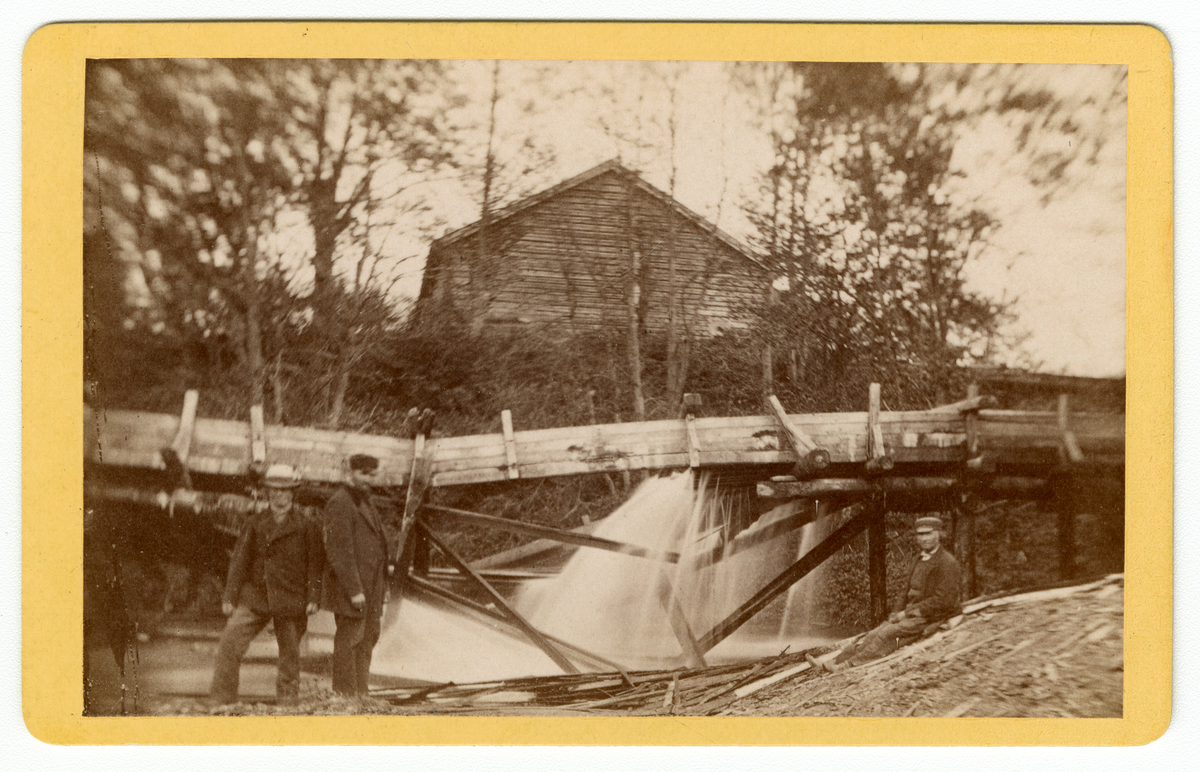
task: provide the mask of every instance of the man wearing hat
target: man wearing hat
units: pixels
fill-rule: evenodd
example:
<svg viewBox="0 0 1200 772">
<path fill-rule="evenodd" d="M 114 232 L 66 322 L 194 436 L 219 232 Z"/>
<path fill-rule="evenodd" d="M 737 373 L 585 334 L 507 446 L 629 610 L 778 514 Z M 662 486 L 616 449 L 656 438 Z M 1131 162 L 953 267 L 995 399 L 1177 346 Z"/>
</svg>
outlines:
<svg viewBox="0 0 1200 772">
<path fill-rule="evenodd" d="M 299 483 L 291 466 L 277 463 L 268 469 L 262 481 L 270 499 L 267 510 L 250 517 L 243 528 L 234 549 L 222 602 L 222 610 L 229 618 L 219 645 L 211 689 L 211 699 L 222 704 L 235 702 L 238 694 L 240 663 L 253 638 L 272 620 L 279 651 L 276 688 L 278 704 L 296 704 L 299 696 L 299 643 L 307 629 L 307 615 L 317 612 L 323 556 L 318 525 L 293 508 L 293 490 Z"/>
<path fill-rule="evenodd" d="M 930 627 L 960 613 L 961 607 L 959 600 L 960 568 L 954 557 L 940 546 L 942 523 L 939 517 L 920 517 L 915 522 L 916 540 L 921 552 L 911 571 L 906 595 L 895 608 L 887 621 L 866 634 L 858 644 L 847 647 L 833 662 L 827 662 L 820 665 L 831 673 L 885 656 L 898 648 L 915 642 Z M 808 655 L 811 664 L 818 665 L 815 659 Z"/>
<path fill-rule="evenodd" d="M 371 501 L 371 484 L 378 472 L 379 460 L 371 455 L 357 454 L 350 457 L 346 484 L 337 490 L 326 505 L 324 538 L 327 564 L 322 586 L 322 606 L 334 613 L 336 622 L 332 668 L 332 686 L 337 693 L 352 697 L 366 697 L 372 652 L 380 633 L 380 623 L 387 587 L 388 542 L 379 514 Z"/>
</svg>

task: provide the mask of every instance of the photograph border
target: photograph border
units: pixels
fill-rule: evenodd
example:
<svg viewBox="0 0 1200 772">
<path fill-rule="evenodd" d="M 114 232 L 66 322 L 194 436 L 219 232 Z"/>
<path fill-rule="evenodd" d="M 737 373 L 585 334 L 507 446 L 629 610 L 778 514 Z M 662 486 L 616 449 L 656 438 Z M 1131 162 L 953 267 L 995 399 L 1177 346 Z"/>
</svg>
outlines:
<svg viewBox="0 0 1200 772">
<path fill-rule="evenodd" d="M 1157 29 L 1139 25 L 810 24 L 671 22 L 268 22 L 162 23 L 53 24 L 39 29 L 26 44 L 23 61 L 22 316 L 22 706 L 28 731 L 44 742 L 66 744 L 151 744 L 818 745 L 1132 745 L 1150 742 L 1167 730 L 1171 711 L 1173 426 L 1172 299 L 1172 75 L 1169 43 Z M 1127 277 L 1126 537 L 1124 711 L 1121 719 L 674 717 L 617 718 L 337 717 L 82 717 L 82 369 L 83 365 L 82 274 L 84 64 L 91 57 L 289 57 L 294 58 L 582 59 L 930 62 L 1003 62 L 1121 64 L 1128 67 Z"/>
</svg>

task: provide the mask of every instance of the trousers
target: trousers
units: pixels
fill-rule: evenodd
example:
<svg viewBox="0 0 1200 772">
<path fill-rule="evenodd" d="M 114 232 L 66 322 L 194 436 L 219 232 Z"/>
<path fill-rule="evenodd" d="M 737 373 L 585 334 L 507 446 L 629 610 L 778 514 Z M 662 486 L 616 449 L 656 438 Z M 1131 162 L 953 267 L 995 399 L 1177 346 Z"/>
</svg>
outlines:
<svg viewBox="0 0 1200 772">
<path fill-rule="evenodd" d="M 369 612 L 363 617 L 335 615 L 336 626 L 332 664 L 332 685 L 335 692 L 350 696 L 367 696 L 368 680 L 373 649 L 379 639 L 381 626 L 379 617 Z"/>
<path fill-rule="evenodd" d="M 282 704 L 295 703 L 299 696 L 299 643 L 307 629 L 307 616 L 285 616 L 275 617 L 257 612 L 246 605 L 239 605 L 229 619 L 220 639 L 210 693 L 214 700 L 223 704 L 236 703 L 239 689 L 241 661 L 252 641 L 272 619 L 279 652 L 277 668 L 276 693 L 277 701 Z"/>
<path fill-rule="evenodd" d="M 919 617 L 902 619 L 899 623 L 886 622 L 869 631 L 856 645 L 848 647 L 834 660 L 838 664 L 849 662 L 853 665 L 860 665 L 887 655 L 901 647 L 911 644 L 920 637 L 929 621 Z"/>
</svg>

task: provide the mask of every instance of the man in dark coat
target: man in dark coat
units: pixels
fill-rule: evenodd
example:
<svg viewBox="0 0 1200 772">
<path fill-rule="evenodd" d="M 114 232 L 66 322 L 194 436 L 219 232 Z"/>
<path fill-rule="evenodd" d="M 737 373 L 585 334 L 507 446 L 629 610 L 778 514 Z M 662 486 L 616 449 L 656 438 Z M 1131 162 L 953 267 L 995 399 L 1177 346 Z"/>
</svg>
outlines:
<svg viewBox="0 0 1200 772">
<path fill-rule="evenodd" d="M 349 459 L 348 484 L 338 489 L 326 504 L 324 538 L 327 561 L 322 593 L 322 606 L 334 613 L 336 622 L 332 671 L 333 689 L 340 694 L 359 698 L 366 697 L 372 652 L 380 633 L 380 622 L 387 589 L 388 561 L 388 541 L 379 514 L 370 499 L 370 484 L 378 470 L 378 458 L 357 453 Z"/>
<path fill-rule="evenodd" d="M 832 662 L 823 663 L 824 669 L 834 672 L 882 657 L 917 640 L 930 628 L 960 612 L 959 590 L 960 586 L 960 568 L 954 557 L 940 545 L 942 521 L 936 517 L 917 518 L 915 526 L 917 542 L 921 552 L 912 569 L 906 595 L 896 606 L 886 622 L 867 633 L 857 645 L 848 647 Z M 815 665 L 819 664 L 810 656 L 809 661 Z"/>
<path fill-rule="evenodd" d="M 293 489 L 299 484 L 291 467 L 285 464 L 275 464 L 268 469 L 264 481 L 269 497 L 269 510 L 251 517 L 244 526 L 234 549 L 222 602 L 222 610 L 229 618 L 219 644 L 211 691 L 212 700 L 222 704 L 237 701 L 240 663 L 253 638 L 272 620 L 279 651 L 276 690 L 278 704 L 296 704 L 299 696 L 299 643 L 307 629 L 307 616 L 317 611 L 323 562 L 320 531 L 317 524 L 293 509 Z"/>
</svg>

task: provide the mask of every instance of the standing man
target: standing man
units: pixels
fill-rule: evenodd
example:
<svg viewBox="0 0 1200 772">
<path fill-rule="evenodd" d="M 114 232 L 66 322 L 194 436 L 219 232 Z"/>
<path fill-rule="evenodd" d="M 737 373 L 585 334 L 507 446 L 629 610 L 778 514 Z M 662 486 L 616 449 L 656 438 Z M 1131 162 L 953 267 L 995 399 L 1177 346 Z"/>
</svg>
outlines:
<svg viewBox="0 0 1200 772">
<path fill-rule="evenodd" d="M 234 549 L 222 602 L 222 610 L 229 618 L 219 645 L 211 689 L 211 698 L 220 705 L 235 702 L 238 695 L 240 663 L 253 638 L 272 620 L 279 650 L 276 691 L 278 705 L 293 705 L 299 699 L 299 643 L 307 628 L 307 616 L 317 611 L 323 560 L 318 525 L 293 509 L 293 489 L 300 485 L 291 466 L 276 463 L 268 469 L 263 482 L 269 497 L 268 510 L 248 518 Z"/>
<path fill-rule="evenodd" d="M 962 608 L 959 601 L 960 569 L 954 557 L 940 545 L 942 522 L 938 517 L 920 517 L 915 522 L 916 539 L 921 552 L 911 571 L 906 596 L 896 607 L 887 621 L 866 634 L 857 645 L 852 645 L 838 655 L 833 662 L 819 663 L 811 656 L 806 655 L 811 664 L 823 666 L 828 672 L 835 672 L 885 656 L 899 648 L 913 643 L 924 634 L 926 628 L 958 614 Z"/>
<path fill-rule="evenodd" d="M 325 511 L 325 543 L 327 566 L 323 583 L 322 605 L 334 613 L 336 622 L 332 670 L 333 689 L 340 694 L 359 698 L 366 697 L 372 652 L 380 633 L 380 623 L 387 586 L 388 543 L 379 514 L 370 499 L 370 485 L 378 470 L 378 458 L 363 454 L 350 456 L 347 485 L 340 487 L 327 503 Z"/>
</svg>

